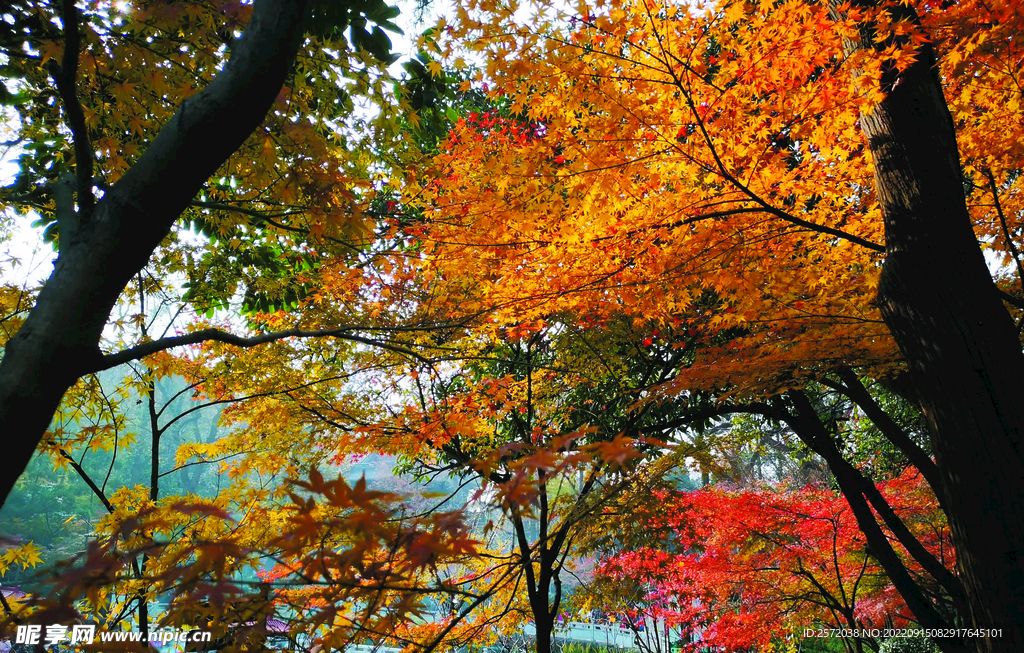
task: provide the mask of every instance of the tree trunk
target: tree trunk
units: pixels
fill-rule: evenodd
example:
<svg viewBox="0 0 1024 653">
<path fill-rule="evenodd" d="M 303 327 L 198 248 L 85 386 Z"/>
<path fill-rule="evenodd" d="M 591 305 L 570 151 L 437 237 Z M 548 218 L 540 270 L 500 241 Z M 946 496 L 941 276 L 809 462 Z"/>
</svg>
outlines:
<svg viewBox="0 0 1024 653">
<path fill-rule="evenodd" d="M 538 611 L 534 605 L 534 617 L 536 632 L 536 653 L 551 653 L 554 621 L 547 616 L 547 605 L 545 600 L 543 608 Z"/>
<path fill-rule="evenodd" d="M 965 587 L 972 622 L 961 627 L 1003 629 L 1000 635 L 972 639 L 978 651 L 1024 651 L 1024 459 L 1021 436 L 1024 431 L 1024 356 L 1014 325 L 998 294 L 973 231 L 966 205 L 954 125 L 932 65 L 933 53 L 926 46 L 912 66 L 901 75 L 881 80 L 888 97 L 860 121 L 874 160 L 876 192 L 884 215 L 886 254 L 878 296 L 881 312 L 914 376 L 922 410 L 929 424 L 957 555 L 957 565 Z"/>
<path fill-rule="evenodd" d="M 781 404 L 776 416 L 790 425 L 794 432 L 805 444 L 826 461 L 860 528 L 865 537 L 869 552 L 880 564 L 921 628 L 932 630 L 944 630 L 957 626 L 947 619 L 937 610 L 905 567 L 876 520 L 863 492 L 863 479 L 858 470 L 843 458 L 833 439 L 833 434 L 829 433 L 815 412 L 810 402 L 802 392 L 797 391 L 788 393 L 797 410 L 796 414 L 790 413 Z M 963 636 L 950 636 L 937 641 L 943 653 L 960 653 L 967 650 Z"/>
<path fill-rule="evenodd" d="M 0 506 L 26 467 L 67 389 L 81 376 L 100 368 L 99 340 L 111 310 L 127 283 L 142 267 L 205 182 L 263 121 L 291 68 L 301 37 L 308 0 L 256 0 L 252 19 L 225 69 L 201 92 L 185 101 L 132 168 L 108 190 L 95 208 L 60 226 L 60 250 L 55 266 L 22 328 L 7 344 L 0 365 L 0 427 L 8 452 L 0 462 Z"/>
</svg>

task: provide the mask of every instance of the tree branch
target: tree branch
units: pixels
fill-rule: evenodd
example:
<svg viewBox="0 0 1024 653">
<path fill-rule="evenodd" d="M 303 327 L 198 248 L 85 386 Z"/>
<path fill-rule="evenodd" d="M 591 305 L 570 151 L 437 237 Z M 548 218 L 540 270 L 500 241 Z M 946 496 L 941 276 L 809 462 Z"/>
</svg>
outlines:
<svg viewBox="0 0 1024 653">
<path fill-rule="evenodd" d="M 264 120 L 289 73 L 301 40 L 310 0 L 254 0 L 252 17 L 227 63 L 201 92 L 185 100 L 128 171 L 110 186 L 72 239 L 63 238 L 58 259 L 34 306 L 18 333 L 6 344 L 0 364 L 0 432 L 15 433 L 0 465 L 0 500 L 5 500 L 19 475 L 24 471 L 66 391 L 80 376 L 102 368 L 104 358 L 98 346 L 110 312 L 130 280 L 144 266 L 207 179 L 220 168 Z M 78 18 L 72 2 L 65 0 L 68 28 Z M 69 52 L 75 52 L 76 29 L 67 30 Z M 70 65 L 56 78 L 68 90 Z M 80 166 L 92 157 L 79 157 Z"/>
<path fill-rule="evenodd" d="M 737 189 L 763 208 L 765 212 L 782 220 L 816 233 L 821 233 L 854 243 L 875 252 L 884 253 L 885 247 L 879 244 L 841 230 L 804 220 L 778 208 L 763 199 L 731 173 L 721 158 L 702 116 L 698 110 L 689 91 L 675 73 L 670 71 L 675 85 L 684 98 L 721 176 Z"/>
<path fill-rule="evenodd" d="M 61 0 L 61 18 L 64 30 L 64 46 L 62 62 L 58 69 L 55 64 L 51 71 L 63 104 L 67 125 L 73 137 L 77 175 L 78 204 L 82 216 L 87 218 L 93 210 L 95 199 L 92 192 L 94 152 L 90 141 L 83 110 L 76 91 L 77 73 L 81 43 L 79 16 L 74 0 Z M 64 234 L 66 238 L 72 234 Z"/>
<path fill-rule="evenodd" d="M 1011 236 L 999 197 L 997 184 L 994 175 L 989 168 L 984 173 L 989 182 L 989 188 L 992 194 L 994 204 L 1004 237 L 1017 269 L 1019 281 L 1024 291 L 1024 266 L 1021 261 L 1020 253 Z"/>
<path fill-rule="evenodd" d="M 80 222 L 80 217 L 76 211 L 74 195 L 77 181 L 75 175 L 68 170 L 56 180 L 46 185 L 55 203 L 55 215 L 58 227 L 59 233 L 63 238 L 58 242 L 65 243 L 77 232 Z"/>
<path fill-rule="evenodd" d="M 253 209 L 242 207 L 228 203 L 214 202 L 198 200 L 192 200 L 191 206 L 205 209 L 232 212 L 247 216 L 259 221 L 264 221 L 284 230 L 300 233 L 308 233 L 308 230 L 280 224 L 272 220 L 276 218 L 287 217 L 295 215 L 301 215 L 306 211 L 298 210 L 284 210 L 274 213 L 266 213 Z"/>
<path fill-rule="evenodd" d="M 114 508 L 104 493 L 95 483 L 80 464 L 65 450 L 61 448 L 60 454 L 72 467 L 76 471 L 93 493 L 100 501 L 109 513 L 114 513 Z"/>
<path fill-rule="evenodd" d="M 898 448 L 922 474 L 935 493 L 941 507 L 945 510 L 947 504 L 937 466 L 924 450 L 911 439 L 907 434 L 877 403 L 854 372 L 848 368 L 840 368 L 836 372 L 843 384 L 828 385 L 843 394 L 861 408 L 886 439 Z"/>
<path fill-rule="evenodd" d="M 212 341 L 245 348 L 253 347 L 291 337 L 302 338 L 313 338 L 330 337 L 365 344 L 412 357 L 421 362 L 430 362 L 427 358 L 405 347 L 352 334 L 352 326 L 338 329 L 313 330 L 289 329 L 251 337 L 244 337 L 216 329 L 205 329 L 181 336 L 169 337 L 147 342 L 113 354 L 103 355 L 97 371 L 111 368 L 170 348 Z"/>
<path fill-rule="evenodd" d="M 996 289 L 997 293 L 1002 300 L 1018 308 L 1024 309 L 1024 299 L 1018 298 L 997 287 Z"/>
<path fill-rule="evenodd" d="M 796 414 L 779 407 L 784 419 L 802 441 L 826 460 L 866 539 L 869 547 L 920 624 L 926 628 L 943 628 L 948 626 L 948 621 L 928 599 L 892 547 L 888 539 L 876 521 L 873 513 L 865 498 L 865 485 L 870 483 L 851 465 L 843 458 L 807 397 L 802 391 L 790 391 L 788 396 L 798 410 Z M 966 650 L 962 638 L 951 638 L 944 641 L 949 651 Z"/>
</svg>

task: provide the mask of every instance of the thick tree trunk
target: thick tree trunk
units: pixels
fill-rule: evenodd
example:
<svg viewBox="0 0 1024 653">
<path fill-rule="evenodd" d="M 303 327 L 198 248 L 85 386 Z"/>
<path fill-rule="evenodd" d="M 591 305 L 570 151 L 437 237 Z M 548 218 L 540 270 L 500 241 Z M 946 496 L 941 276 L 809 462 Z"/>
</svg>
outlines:
<svg viewBox="0 0 1024 653">
<path fill-rule="evenodd" d="M 100 368 L 99 340 L 110 311 L 128 282 L 143 266 L 203 184 L 263 121 L 291 68 L 301 37 L 308 0 L 256 0 L 253 17 L 229 62 L 207 88 L 185 101 L 136 164 L 111 188 L 91 212 L 61 225 L 60 252 L 54 268 L 25 324 L 7 344 L 0 366 L 0 431 L 9 452 L 0 461 L 0 506 L 31 458 L 66 390 L 82 375 Z"/>
<path fill-rule="evenodd" d="M 534 614 L 536 633 L 536 653 L 551 653 L 554 621 L 547 616 L 547 606 L 545 600 L 545 604 L 540 611 L 534 609 Z"/>
<path fill-rule="evenodd" d="M 887 248 L 878 297 L 881 312 L 914 375 L 922 409 L 929 423 L 958 560 L 972 621 L 962 627 L 1002 629 L 1000 635 L 972 639 L 978 651 L 1024 651 L 1024 391 L 1024 356 L 1014 325 L 999 297 L 973 231 L 966 206 L 954 126 L 926 48 L 914 65 L 900 76 L 881 81 L 888 87 L 886 99 L 860 121 L 874 160 L 876 189 L 884 217 Z"/>
</svg>

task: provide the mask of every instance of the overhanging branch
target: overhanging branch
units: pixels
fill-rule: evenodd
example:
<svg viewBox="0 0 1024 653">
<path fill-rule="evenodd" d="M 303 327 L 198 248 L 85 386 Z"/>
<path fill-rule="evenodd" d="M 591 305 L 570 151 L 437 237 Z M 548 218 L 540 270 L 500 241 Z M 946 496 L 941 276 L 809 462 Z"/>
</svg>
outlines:
<svg viewBox="0 0 1024 653">
<path fill-rule="evenodd" d="M 244 348 L 249 348 L 289 338 L 334 338 L 360 343 L 412 357 L 421 362 L 428 363 L 429 359 L 406 347 L 357 335 L 351 332 L 354 328 L 346 327 L 337 329 L 313 330 L 290 329 L 249 337 L 240 336 L 217 329 L 205 329 L 185 335 L 165 338 L 144 343 L 112 354 L 104 355 L 96 371 L 107 369 L 162 351 L 176 347 L 211 342 L 218 342 Z"/>
</svg>

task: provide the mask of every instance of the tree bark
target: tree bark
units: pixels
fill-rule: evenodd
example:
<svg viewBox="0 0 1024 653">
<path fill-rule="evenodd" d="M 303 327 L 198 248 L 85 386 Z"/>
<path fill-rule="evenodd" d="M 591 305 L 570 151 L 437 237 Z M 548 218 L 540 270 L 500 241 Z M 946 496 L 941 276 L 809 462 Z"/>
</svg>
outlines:
<svg viewBox="0 0 1024 653">
<path fill-rule="evenodd" d="M 876 521 L 864 493 L 864 480 L 859 471 L 843 458 L 830 434 L 815 412 L 810 402 L 800 390 L 788 394 L 798 411 L 794 414 L 780 406 L 776 415 L 791 427 L 793 431 L 805 444 L 826 461 L 864 536 L 871 554 L 875 557 L 921 627 L 932 630 L 944 630 L 956 626 L 938 611 L 913 578 L 892 547 L 886 535 Z M 943 653 L 958 653 L 968 650 L 962 636 L 942 638 L 937 641 Z"/>
<path fill-rule="evenodd" d="M 309 0 L 256 0 L 252 19 L 224 70 L 201 92 L 185 101 L 140 158 L 91 211 L 80 212 L 67 231 L 62 224 L 59 256 L 37 302 L 21 329 L 7 344 L 0 366 L 0 433 L 4 434 L 8 453 L 0 462 L 0 506 L 25 468 L 67 389 L 82 375 L 102 367 L 98 342 L 111 310 L 127 283 L 142 267 L 205 182 L 263 121 L 291 68 L 300 41 Z"/>
<path fill-rule="evenodd" d="M 1000 636 L 972 639 L 978 652 L 1024 651 L 1024 453 L 1022 437 L 1024 430 L 1024 356 L 1014 325 L 999 296 L 975 236 L 966 206 L 954 124 L 932 64 L 934 55 L 927 45 L 910 68 L 880 81 L 888 96 L 869 114 L 860 118 L 874 161 L 876 190 L 883 214 L 886 238 L 886 257 L 881 276 L 878 300 L 882 315 L 909 366 L 930 431 L 972 623 L 962 627 L 1003 629 Z"/>
<path fill-rule="evenodd" d="M 842 382 L 838 387 L 843 394 L 863 410 L 866 415 L 887 440 L 899 449 L 921 473 L 935 494 L 941 508 L 946 511 L 946 502 L 938 468 L 933 461 L 921 447 L 917 445 L 896 421 L 879 406 L 854 372 L 847 367 L 836 371 Z"/>
</svg>

